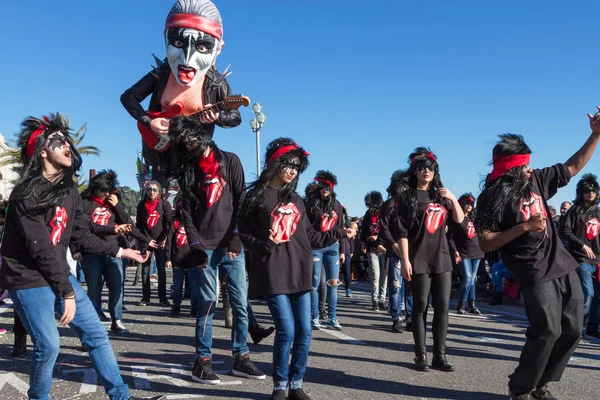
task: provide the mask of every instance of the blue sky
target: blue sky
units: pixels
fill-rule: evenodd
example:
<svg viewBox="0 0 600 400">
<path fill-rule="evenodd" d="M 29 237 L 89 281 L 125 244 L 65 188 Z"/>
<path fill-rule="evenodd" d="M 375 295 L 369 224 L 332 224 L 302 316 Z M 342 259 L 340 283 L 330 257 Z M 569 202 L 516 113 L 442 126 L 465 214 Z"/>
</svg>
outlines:
<svg viewBox="0 0 600 400">
<path fill-rule="evenodd" d="M 600 101 L 597 74 L 600 56 L 597 50 L 597 3 L 592 1 L 422 1 L 286 0 L 215 0 L 223 18 L 225 47 L 216 62 L 220 71 L 230 64 L 233 73 L 228 79 L 234 92 L 241 93 L 262 104 L 268 119 L 261 133 L 262 154 L 267 142 L 279 136 L 290 136 L 311 153 L 311 165 L 300 180 L 300 192 L 318 169 L 331 169 L 338 177 L 337 195 L 353 216 L 364 213 L 363 195 L 373 189 L 385 192 L 392 171 L 405 166 L 408 154 L 418 145 L 430 146 L 438 156 L 443 184 L 457 195 L 467 191 L 477 194 L 482 175 L 490 171 L 488 164 L 497 135 L 505 132 L 522 133 L 533 150 L 532 167 L 541 167 L 566 160 L 584 143 L 590 132 L 586 113 L 593 112 Z M 87 142 L 102 149 L 102 158 L 89 157 L 84 160 L 84 169 L 114 168 L 123 184 L 135 186 L 135 156 L 141 145 L 135 122 L 120 105 L 119 95 L 147 72 L 153 62 L 151 52 L 162 58 L 165 53 L 162 32 L 166 15 L 175 0 L 16 2 L 0 0 L 0 45 L 3 54 L 0 69 L 0 132 L 10 140 L 24 117 L 60 111 L 70 115 L 74 128 L 88 122 Z M 220 148 L 240 155 L 249 181 L 255 178 L 255 138 L 247 123 L 253 115 L 248 107 L 242 110 L 243 123 L 230 131 L 217 128 L 214 137 Z M 573 199 L 575 180 L 549 203 L 557 206 L 562 200 Z M 584 172 L 600 173 L 600 153 L 591 160 Z"/>
</svg>

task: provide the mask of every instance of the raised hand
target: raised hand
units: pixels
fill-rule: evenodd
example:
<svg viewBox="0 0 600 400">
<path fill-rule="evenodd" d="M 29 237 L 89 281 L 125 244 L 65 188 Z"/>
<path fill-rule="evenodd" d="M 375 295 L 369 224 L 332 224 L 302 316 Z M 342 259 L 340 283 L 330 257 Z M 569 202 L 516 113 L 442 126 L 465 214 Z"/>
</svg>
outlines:
<svg viewBox="0 0 600 400">
<path fill-rule="evenodd" d="M 587 114 L 590 120 L 590 126 L 593 132 L 600 134 L 600 106 L 597 106 L 598 111 L 595 115 Z"/>
<path fill-rule="evenodd" d="M 116 194 L 112 194 L 108 196 L 106 200 L 112 207 L 116 206 L 118 203 L 118 198 Z"/>
<path fill-rule="evenodd" d="M 445 198 L 451 201 L 456 200 L 455 196 L 452 193 L 449 189 L 445 188 L 441 188 L 437 190 L 439 192 L 441 197 L 444 198 Z"/>
</svg>

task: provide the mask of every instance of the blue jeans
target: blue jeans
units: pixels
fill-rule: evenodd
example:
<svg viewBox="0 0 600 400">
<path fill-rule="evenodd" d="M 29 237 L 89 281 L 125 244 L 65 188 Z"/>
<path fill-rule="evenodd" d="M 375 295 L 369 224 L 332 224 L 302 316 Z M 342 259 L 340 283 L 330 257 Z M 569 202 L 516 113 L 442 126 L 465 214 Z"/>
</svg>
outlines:
<svg viewBox="0 0 600 400">
<path fill-rule="evenodd" d="M 173 267 L 173 288 L 172 299 L 174 305 L 181 305 L 182 302 L 184 282 L 184 277 L 186 273 L 190 284 L 191 296 L 191 305 L 193 309 L 198 307 L 199 296 L 198 275 L 198 267 L 190 266 L 186 268 L 182 267 Z"/>
<path fill-rule="evenodd" d="M 49 286 L 43 287 L 8 291 L 15 308 L 34 344 L 34 350 L 29 370 L 30 384 L 28 395 L 30 400 L 50 400 L 49 393 L 51 389 L 53 369 L 59 352 L 60 339 L 56 323 L 55 312 L 61 317 L 64 311 L 63 300 L 57 297 Z M 74 318 L 69 326 L 75 334 L 88 348 L 92 363 L 103 383 L 106 392 L 110 399 L 121 400 L 129 399 L 130 395 L 128 386 L 123 382 L 116 359 L 109 341 L 106 329 L 99 319 L 96 310 L 74 276 L 68 277 L 76 295 L 76 312 Z"/>
<path fill-rule="evenodd" d="M 404 297 L 405 287 L 403 279 L 401 275 L 401 260 L 396 257 L 390 257 L 387 261 L 389 262 L 388 279 L 389 309 L 393 321 L 398 320 L 401 316 L 404 309 Z"/>
<path fill-rule="evenodd" d="M 165 268 L 166 258 L 165 249 L 156 249 L 152 251 L 151 255 L 142 267 L 142 280 L 143 292 L 142 300 L 148 302 L 150 301 L 151 293 L 150 271 L 153 259 L 156 259 L 156 265 L 158 276 L 158 296 L 161 301 L 167 299 L 166 286 L 166 272 Z"/>
<path fill-rule="evenodd" d="M 311 292 L 301 292 L 301 293 L 266 296 L 266 301 L 274 321 L 276 331 L 273 348 L 273 368 L 272 375 L 274 382 L 274 390 L 285 390 L 289 382 L 290 389 L 297 389 L 302 387 L 303 377 L 306 370 L 312 332 L 310 316 L 311 300 Z M 290 353 L 292 353 L 291 364 L 290 363 Z"/>
<path fill-rule="evenodd" d="M 330 320 L 336 318 L 337 304 L 338 297 L 337 288 L 339 282 L 334 286 L 329 283 L 333 279 L 337 280 L 339 276 L 340 261 L 339 250 L 339 243 L 335 243 L 327 247 L 311 251 L 313 254 L 313 283 L 311 295 L 311 314 L 313 319 L 319 317 L 318 305 L 319 301 L 318 290 L 321 278 L 323 264 L 325 267 L 325 273 L 327 285 L 327 292 L 328 314 Z"/>
<path fill-rule="evenodd" d="M 476 287 L 475 282 L 477 275 L 478 268 L 481 260 L 479 259 L 463 259 L 458 265 L 462 277 L 460 289 L 459 294 L 459 302 L 465 303 L 467 300 L 474 301 L 476 300 Z"/>
<path fill-rule="evenodd" d="M 203 269 L 199 269 L 198 279 L 199 293 L 198 311 L 196 325 L 196 337 L 195 342 L 197 355 L 204 358 L 212 356 L 211 350 L 212 344 L 212 320 L 216 309 L 217 293 L 217 276 L 219 270 L 223 270 L 226 276 L 225 280 L 229 294 L 229 299 L 233 314 L 233 327 L 232 331 L 233 355 L 249 353 L 247 342 L 248 326 L 246 274 L 243 249 L 235 259 L 230 259 L 225 248 L 213 250 L 205 250 L 208 256 L 207 266 Z"/>
<path fill-rule="evenodd" d="M 122 316 L 123 299 L 122 295 L 123 285 L 123 274 L 122 263 L 114 257 L 97 254 L 83 254 L 83 268 L 87 285 L 88 295 L 98 314 L 102 311 L 102 304 L 101 297 L 104 280 L 107 285 L 109 294 L 108 298 L 109 302 L 108 308 L 112 319 L 121 320 Z"/>
<path fill-rule="evenodd" d="M 250 327 L 255 326 L 258 324 L 254 313 L 250 302 L 248 299 L 247 306 L 248 320 L 248 324 Z"/>
<path fill-rule="evenodd" d="M 81 283 L 85 282 L 85 275 L 83 271 L 83 266 L 82 268 L 81 262 L 77 262 L 77 266 L 76 270 L 78 282 Z"/>
<path fill-rule="evenodd" d="M 502 292 L 504 281 L 504 279 L 513 279 L 512 273 L 508 270 L 503 262 L 500 262 L 493 264 L 491 273 L 492 277 L 491 277 L 493 285 L 495 286 L 495 290 L 500 293 Z"/>
<path fill-rule="evenodd" d="M 373 252 L 369 252 L 367 255 L 370 269 L 371 291 L 372 302 L 383 302 L 385 301 L 387 285 L 387 277 L 385 259 L 385 255 Z"/>
<path fill-rule="evenodd" d="M 596 275 L 597 271 L 597 265 L 594 265 L 586 263 L 579 263 L 579 268 L 577 269 L 577 273 L 580 279 L 584 296 L 584 319 L 588 317 L 590 310 L 591 303 L 594 296 L 594 280 L 592 275 Z"/>
</svg>

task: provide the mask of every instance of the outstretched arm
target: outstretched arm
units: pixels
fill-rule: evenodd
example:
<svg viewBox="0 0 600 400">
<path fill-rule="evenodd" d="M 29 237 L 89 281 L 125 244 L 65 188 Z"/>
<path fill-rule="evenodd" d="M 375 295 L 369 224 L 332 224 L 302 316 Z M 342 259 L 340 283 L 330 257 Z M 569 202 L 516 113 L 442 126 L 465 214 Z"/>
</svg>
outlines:
<svg viewBox="0 0 600 400">
<path fill-rule="evenodd" d="M 597 107 L 599 112 L 594 115 L 588 114 L 592 131 L 592 133 L 585 143 L 574 155 L 569 158 L 565 164 L 567 167 L 572 177 L 578 174 L 583 169 L 590 159 L 594 152 L 600 139 L 600 107 Z"/>
</svg>

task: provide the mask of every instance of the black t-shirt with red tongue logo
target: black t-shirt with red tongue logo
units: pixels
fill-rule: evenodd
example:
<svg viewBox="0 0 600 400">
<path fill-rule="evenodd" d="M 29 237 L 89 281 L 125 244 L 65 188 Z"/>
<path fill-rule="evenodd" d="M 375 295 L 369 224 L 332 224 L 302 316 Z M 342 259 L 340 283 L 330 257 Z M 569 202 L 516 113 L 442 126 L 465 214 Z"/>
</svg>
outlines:
<svg viewBox="0 0 600 400">
<path fill-rule="evenodd" d="M 175 220 L 174 223 L 173 233 L 168 237 L 166 245 L 166 261 L 172 261 L 174 267 L 190 267 L 194 265 L 188 240 L 184 225 L 179 220 Z"/>
<path fill-rule="evenodd" d="M 485 256 L 480 247 L 477 234 L 475 230 L 474 221 L 473 217 L 470 215 L 465 217 L 462 224 L 450 224 L 448 231 L 448 240 L 451 251 L 458 251 L 461 257 L 462 258 L 472 260 L 481 259 Z"/>
<path fill-rule="evenodd" d="M 88 215 L 83 212 L 81 196 L 74 184 L 65 198 L 42 214 L 32 216 L 29 212 L 35 201 L 34 196 L 22 201 L 13 200 L 23 188 L 17 186 L 11 195 L 5 223 L 4 237 L 1 249 L 2 263 L 0 270 L 0 288 L 16 290 L 50 286 L 57 295 L 61 296 L 74 292 L 69 281 L 70 269 L 66 256 L 69 245 L 73 245 L 82 252 L 90 252 L 116 256 L 120 247 L 115 243 L 110 243 L 100 239 L 89 231 L 89 227 L 91 223 Z M 39 191 L 54 190 L 49 183 L 40 185 Z"/>
<path fill-rule="evenodd" d="M 439 203 L 434 203 L 433 195 L 430 191 L 417 190 L 417 214 L 418 222 L 411 227 L 409 223 L 408 193 L 406 192 L 399 196 L 397 206 L 399 237 L 408 239 L 409 249 L 409 257 L 411 262 L 414 275 L 429 273 L 438 274 L 453 270 L 446 235 L 446 224 L 452 220 L 452 206 L 449 201 L 443 200 Z"/>
<path fill-rule="evenodd" d="M 340 202 L 336 200 L 334 208 L 330 213 L 324 212 L 323 211 L 321 217 L 313 220 L 310 215 L 308 215 L 311 223 L 313 227 L 316 231 L 326 232 L 332 229 L 343 230 L 345 226 L 344 225 L 344 221 L 342 207 Z M 340 254 L 345 254 L 348 243 L 347 241 L 340 241 L 340 246 L 339 250 Z"/>
<path fill-rule="evenodd" d="M 236 229 L 239 211 L 246 193 L 243 167 L 238 156 L 233 153 L 216 150 L 220 152 L 222 167 L 227 178 L 225 182 L 217 165 L 205 166 L 196 165 L 194 186 L 196 196 L 199 200 L 199 204 L 190 204 L 185 201 L 182 213 L 182 221 L 185 227 L 190 243 L 199 243 L 202 250 L 213 250 L 221 248 L 227 248 L 236 241 L 235 248 L 231 250 L 242 250 Z M 204 170 L 210 171 L 205 174 Z"/>
<path fill-rule="evenodd" d="M 360 234 L 360 239 L 362 243 L 366 245 L 367 252 L 372 253 L 378 253 L 377 247 L 379 246 L 378 238 L 373 241 L 369 241 L 368 238 L 372 236 L 379 236 L 379 220 L 381 213 L 380 209 L 376 211 L 368 210 L 363 217 Z"/>
<path fill-rule="evenodd" d="M 146 205 L 146 200 L 144 199 L 138 203 L 136 221 L 136 226 L 142 234 L 155 241 L 159 244 L 170 235 L 172 226 L 172 208 L 169 202 L 159 198 L 154 210 L 149 215 Z"/>
<path fill-rule="evenodd" d="M 249 270 L 249 298 L 253 299 L 267 295 L 290 294 L 312 290 L 313 261 L 312 248 L 325 248 L 346 236 L 345 231 L 334 228 L 324 232 L 318 231 L 313 228 L 306 213 L 304 202 L 298 194 L 294 193 L 291 202 L 286 204 L 278 203 L 278 190 L 267 187 L 264 192 L 262 203 L 250 216 L 245 211 L 246 203 L 242 208 L 239 221 L 239 231 L 242 242 L 252 255 Z M 269 239 L 271 229 L 276 233 L 283 231 L 282 239 L 290 241 L 277 245 Z"/>
<path fill-rule="evenodd" d="M 580 263 L 596 264 L 600 264 L 600 211 L 597 206 L 591 208 L 582 212 L 577 212 L 577 206 L 572 206 L 562 220 L 559 234 L 561 238 L 565 239 L 568 245 L 568 249 L 572 256 Z M 583 249 L 584 244 L 590 247 L 597 257 L 590 259 Z"/>
<path fill-rule="evenodd" d="M 519 286 L 524 288 L 551 281 L 557 278 L 561 277 L 578 268 L 578 264 L 565 248 L 559 239 L 557 229 L 554 223 L 549 218 L 546 231 L 525 233 L 499 249 L 500 256 L 508 269 L 514 276 Z M 518 224 L 528 221 L 532 214 L 541 213 L 549 216 L 547 201 L 555 195 L 559 188 L 567 185 L 571 177 L 568 168 L 563 164 L 558 164 L 554 166 L 533 171 L 531 179 L 531 198 L 519 201 L 505 211 L 502 222 L 499 227 L 502 232 Z"/>
</svg>

